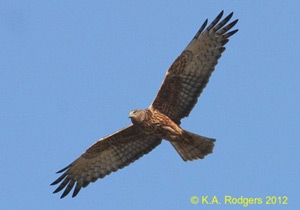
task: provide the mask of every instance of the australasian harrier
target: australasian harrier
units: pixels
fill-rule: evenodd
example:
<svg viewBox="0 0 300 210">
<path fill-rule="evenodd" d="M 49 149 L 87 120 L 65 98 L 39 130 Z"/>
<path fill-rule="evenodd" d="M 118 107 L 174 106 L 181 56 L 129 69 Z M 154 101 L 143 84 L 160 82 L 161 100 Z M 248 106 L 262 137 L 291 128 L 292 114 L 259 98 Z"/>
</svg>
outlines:
<svg viewBox="0 0 300 210">
<path fill-rule="evenodd" d="M 161 143 L 162 139 L 168 140 L 180 155 L 184 161 L 202 159 L 213 150 L 215 139 L 204 137 L 182 129 L 179 125 L 182 118 L 187 117 L 197 102 L 198 97 L 207 84 L 210 76 L 225 49 L 225 44 L 229 41 L 229 37 L 236 33 L 238 30 L 231 30 L 238 20 L 228 23 L 234 13 L 230 13 L 225 19 L 221 20 L 223 14 L 223 10 L 207 28 L 207 19 L 192 40 L 167 71 L 165 78 L 152 104 L 146 110 L 133 110 L 129 114 L 132 124 L 110 135 L 100 139 L 89 148 L 79 157 L 73 162 L 57 173 L 65 172 L 50 185 L 54 185 L 60 183 L 54 194 L 64 189 L 61 198 L 65 197 L 75 185 L 75 187 L 72 197 L 76 196 L 82 187 L 86 187 L 90 183 L 128 165 L 149 152 Z"/>
</svg>

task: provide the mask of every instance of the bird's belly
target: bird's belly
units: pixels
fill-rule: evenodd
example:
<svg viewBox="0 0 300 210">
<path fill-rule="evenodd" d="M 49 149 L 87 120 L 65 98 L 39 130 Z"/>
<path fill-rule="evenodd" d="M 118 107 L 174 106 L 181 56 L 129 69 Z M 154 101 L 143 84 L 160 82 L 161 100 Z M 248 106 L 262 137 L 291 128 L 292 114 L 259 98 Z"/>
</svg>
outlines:
<svg viewBox="0 0 300 210">
<path fill-rule="evenodd" d="M 174 128 L 167 125 L 166 125 L 157 124 L 152 127 L 152 135 L 153 135 L 162 139 L 165 139 L 171 141 L 179 141 L 181 139 L 182 129 L 178 127 L 178 126 Z"/>
</svg>

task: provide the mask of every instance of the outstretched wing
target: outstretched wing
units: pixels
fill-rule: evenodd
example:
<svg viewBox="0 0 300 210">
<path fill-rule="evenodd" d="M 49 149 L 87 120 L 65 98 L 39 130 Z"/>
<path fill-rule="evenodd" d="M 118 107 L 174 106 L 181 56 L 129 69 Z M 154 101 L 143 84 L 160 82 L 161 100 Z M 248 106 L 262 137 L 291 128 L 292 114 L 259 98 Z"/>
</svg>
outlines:
<svg viewBox="0 0 300 210">
<path fill-rule="evenodd" d="M 205 30 L 207 23 L 207 19 L 203 24 L 195 36 L 182 53 L 174 62 L 168 70 L 165 78 L 156 97 L 150 107 L 158 110 L 166 115 L 179 124 L 181 119 L 188 116 L 190 112 L 197 102 L 197 100 L 202 91 L 205 87 L 209 80 L 209 78 L 215 67 L 222 53 L 225 49 L 224 45 L 229 41 L 229 37 L 236 33 L 238 30 L 229 31 L 237 22 L 239 20 L 235 20 L 227 25 L 233 14 L 231 13 L 219 23 L 223 15 L 223 10 Z"/>
<path fill-rule="evenodd" d="M 161 139 L 149 136 L 140 131 L 136 126 L 131 125 L 115 133 L 101 139 L 94 144 L 83 154 L 67 167 L 57 172 L 58 173 L 64 172 L 60 177 L 51 184 L 52 185 L 60 184 L 54 192 L 55 194 L 65 188 L 61 198 L 65 197 L 70 192 L 75 184 L 75 188 L 72 197 L 76 196 L 82 187 L 86 187 L 91 182 L 95 182 L 98 178 L 102 178 L 105 176 L 126 166 L 148 153 L 158 145 L 161 143 Z"/>
</svg>

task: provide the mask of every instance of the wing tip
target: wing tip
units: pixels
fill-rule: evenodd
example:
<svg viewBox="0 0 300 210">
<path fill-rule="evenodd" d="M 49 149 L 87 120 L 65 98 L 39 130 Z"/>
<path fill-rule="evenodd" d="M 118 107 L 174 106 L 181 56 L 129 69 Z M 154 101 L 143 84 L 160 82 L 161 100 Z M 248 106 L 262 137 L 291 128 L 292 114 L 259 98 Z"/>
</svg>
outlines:
<svg viewBox="0 0 300 210">
<path fill-rule="evenodd" d="M 69 164 L 69 165 L 60 170 L 56 172 L 56 174 L 61 173 L 65 171 L 69 168 L 70 168 L 72 164 Z"/>
<path fill-rule="evenodd" d="M 219 21 L 222 17 L 224 13 L 224 10 L 221 10 L 221 11 L 214 20 L 218 20 Z"/>
<path fill-rule="evenodd" d="M 208 23 L 208 19 L 206 19 L 203 23 L 202 25 L 194 37 L 194 39 L 197 39 L 204 30 Z"/>
<path fill-rule="evenodd" d="M 77 183 L 73 192 L 72 197 L 72 198 L 76 197 L 80 190 L 81 190 L 81 186 Z"/>
<path fill-rule="evenodd" d="M 208 32 L 213 29 L 213 30 L 217 31 L 218 30 L 228 23 L 228 22 L 232 17 L 234 13 L 234 12 L 229 13 L 221 22 L 218 21 L 220 21 L 224 14 L 224 10 L 222 10 L 213 21 L 207 26 L 208 23 L 208 19 L 206 19 L 194 37 L 194 39 L 197 39 L 204 31 L 208 31 Z M 228 31 L 230 29 L 234 26 L 235 26 L 238 21 L 238 19 L 236 19 L 233 21 L 225 27 L 226 29 L 224 32 Z M 233 30 L 235 31 L 230 34 L 232 35 L 238 31 L 239 30 Z M 206 25 L 207 27 L 205 30 Z"/>
</svg>

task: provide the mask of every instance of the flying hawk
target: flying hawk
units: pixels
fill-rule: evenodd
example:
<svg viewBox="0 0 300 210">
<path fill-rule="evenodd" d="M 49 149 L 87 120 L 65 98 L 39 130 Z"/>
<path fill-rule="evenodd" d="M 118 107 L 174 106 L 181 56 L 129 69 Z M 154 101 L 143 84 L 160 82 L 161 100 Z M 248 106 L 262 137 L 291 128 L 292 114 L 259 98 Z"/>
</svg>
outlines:
<svg viewBox="0 0 300 210">
<path fill-rule="evenodd" d="M 148 153 L 161 143 L 162 139 L 168 140 L 173 146 L 184 161 L 189 161 L 197 159 L 202 159 L 213 150 L 215 139 L 209 138 L 195 134 L 185 130 L 180 127 L 180 122 L 182 118 L 187 117 L 197 102 L 197 99 L 207 84 L 210 76 L 225 49 L 225 44 L 229 41 L 229 37 L 236 33 L 238 30 L 231 30 L 238 20 L 228 23 L 234 13 L 231 13 L 221 21 L 223 10 L 213 21 L 208 27 L 206 27 L 208 20 L 205 21 L 192 40 L 167 71 L 165 78 L 152 104 L 146 110 L 133 110 L 129 114 L 132 124 L 116 132 L 97 141 L 72 163 L 56 173 L 65 172 L 50 185 L 55 185 L 60 183 L 54 193 L 56 193 L 64 189 L 61 198 L 65 197 L 71 190 L 75 186 L 72 197 L 76 196 L 82 187 L 86 187 L 90 183 L 128 165 Z"/>
</svg>

